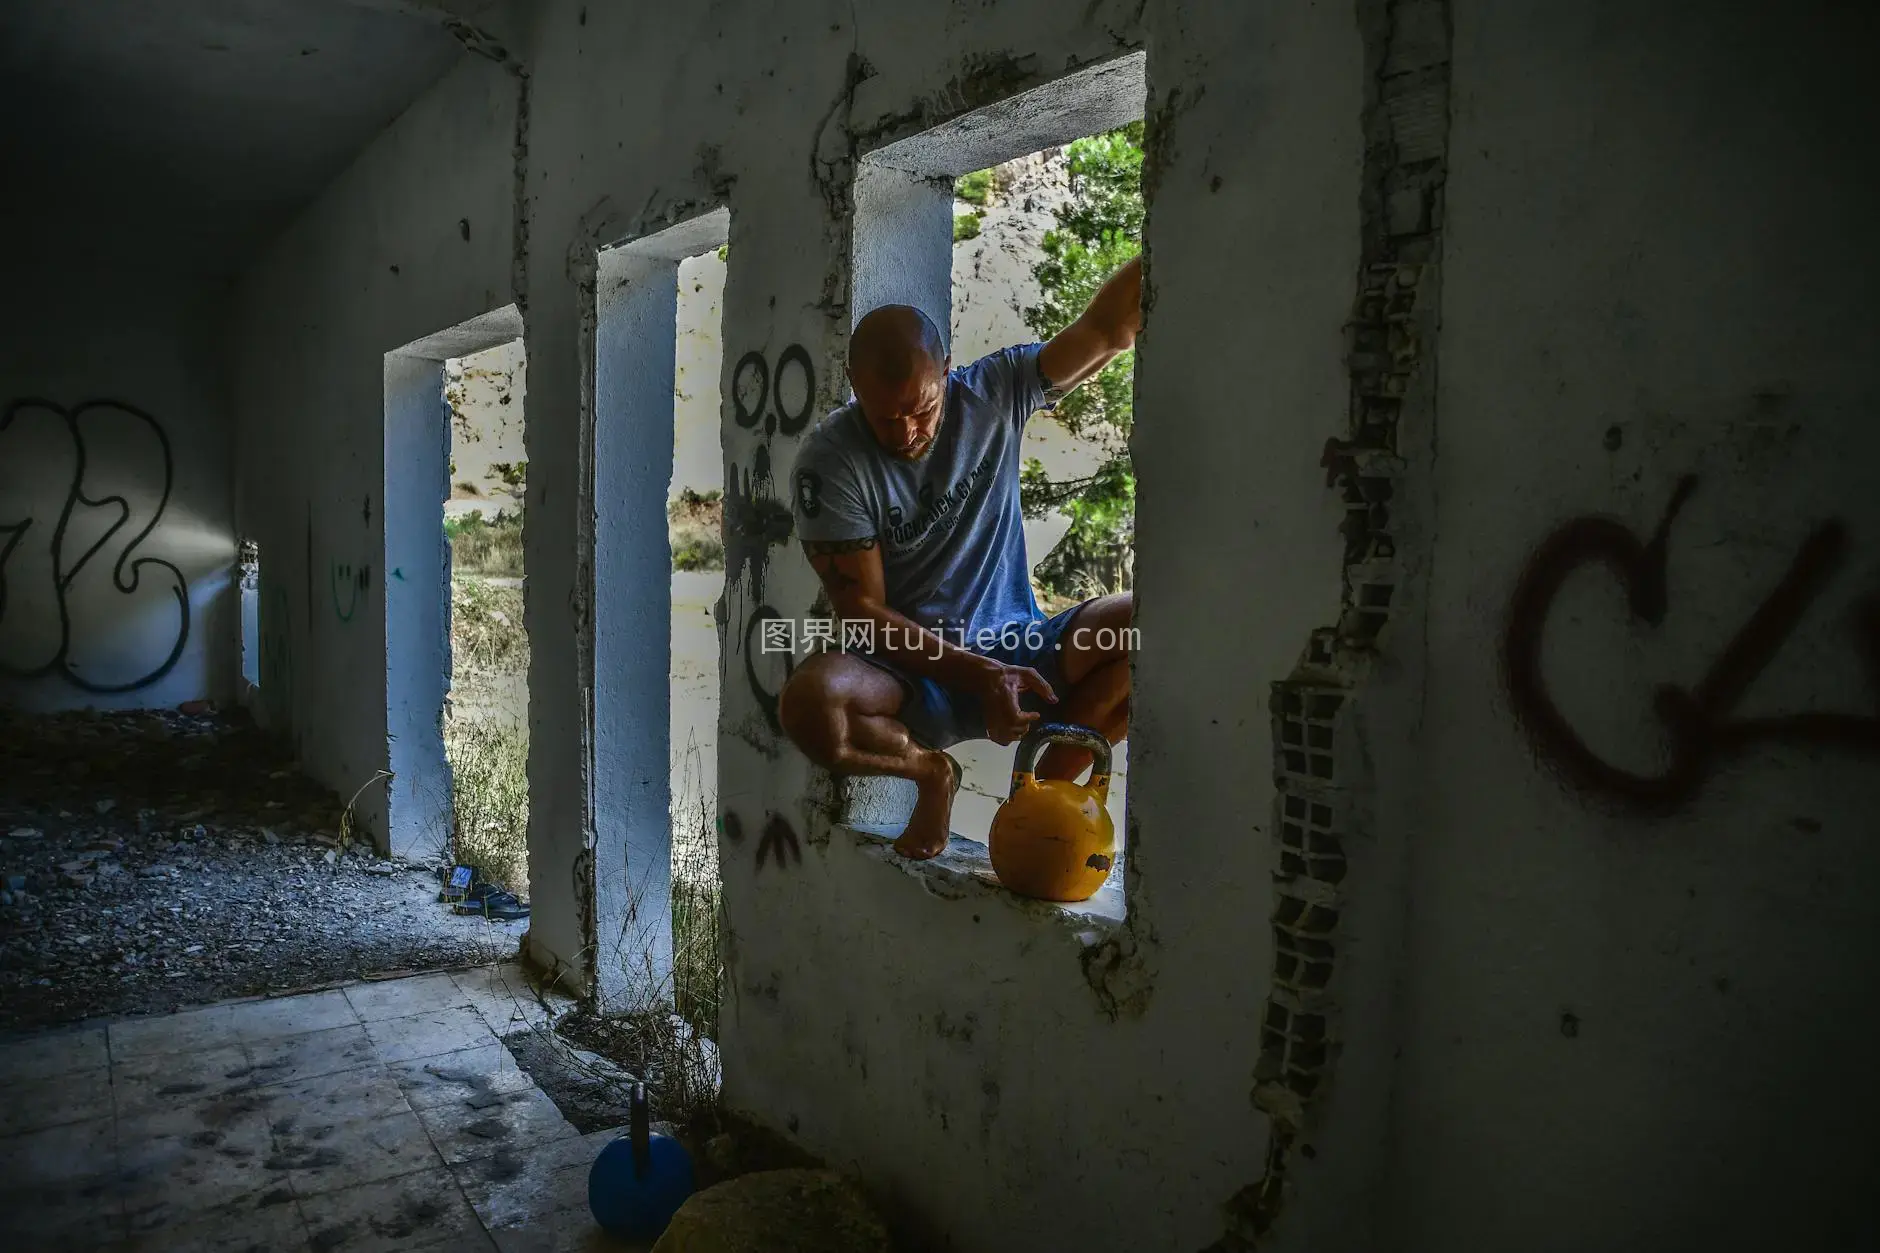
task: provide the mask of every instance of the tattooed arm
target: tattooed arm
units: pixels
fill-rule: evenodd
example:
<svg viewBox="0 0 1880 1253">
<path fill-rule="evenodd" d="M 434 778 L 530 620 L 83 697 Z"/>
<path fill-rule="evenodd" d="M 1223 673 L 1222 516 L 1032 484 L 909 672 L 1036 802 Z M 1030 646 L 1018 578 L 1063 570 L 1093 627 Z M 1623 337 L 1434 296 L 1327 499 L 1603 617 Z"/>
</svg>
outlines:
<svg viewBox="0 0 1880 1253">
<path fill-rule="evenodd" d="M 806 555 L 825 588 L 836 616 L 847 621 L 865 620 L 874 622 L 874 655 L 912 673 L 931 678 L 946 686 L 979 693 L 989 709 L 1004 707 L 1009 689 L 1013 713 L 1017 713 L 1016 696 L 1020 690 L 1033 690 L 1049 699 L 1056 699 L 1047 683 L 1032 669 L 1008 666 L 955 645 L 887 606 L 881 556 L 875 537 L 856 540 L 803 542 Z"/>
</svg>

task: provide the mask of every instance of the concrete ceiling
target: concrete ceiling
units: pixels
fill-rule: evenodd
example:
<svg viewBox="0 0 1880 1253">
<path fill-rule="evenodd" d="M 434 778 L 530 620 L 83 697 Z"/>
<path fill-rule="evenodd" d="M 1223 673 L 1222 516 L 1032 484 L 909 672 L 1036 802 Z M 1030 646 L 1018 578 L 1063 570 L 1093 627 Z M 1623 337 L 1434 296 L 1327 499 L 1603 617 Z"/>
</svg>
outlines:
<svg viewBox="0 0 1880 1253">
<path fill-rule="evenodd" d="M 6 181 L 23 190 L 7 208 L 12 243 L 77 243 L 109 250 L 119 241 L 217 275 L 232 271 L 349 163 L 355 154 L 467 53 L 443 25 L 447 6 L 412 0 L 5 0 L 0 5 L 0 108 L 7 119 Z"/>
</svg>

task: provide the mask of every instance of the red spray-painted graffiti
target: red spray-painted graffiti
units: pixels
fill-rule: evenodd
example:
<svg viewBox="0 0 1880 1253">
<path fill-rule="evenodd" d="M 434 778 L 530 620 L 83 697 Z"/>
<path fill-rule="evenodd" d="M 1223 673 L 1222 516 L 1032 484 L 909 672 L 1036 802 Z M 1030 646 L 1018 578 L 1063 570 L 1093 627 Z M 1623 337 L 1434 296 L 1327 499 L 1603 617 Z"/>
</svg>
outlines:
<svg viewBox="0 0 1880 1253">
<path fill-rule="evenodd" d="M 1666 684 L 1655 692 L 1654 708 L 1668 735 L 1669 759 L 1659 774 L 1644 774 L 1613 764 L 1588 745 L 1557 706 L 1543 678 L 1541 660 L 1549 613 L 1567 579 L 1584 565 L 1604 565 L 1621 580 L 1633 618 L 1657 627 L 1667 610 L 1667 540 L 1673 522 L 1698 485 L 1694 475 L 1679 481 L 1657 530 L 1643 542 L 1618 519 L 1588 515 L 1567 522 L 1543 540 L 1520 579 L 1511 598 L 1503 644 L 1503 668 L 1512 708 L 1538 752 L 1577 785 L 1644 809 L 1669 809 L 1686 801 L 1700 788 L 1719 760 L 1758 744 L 1785 742 L 1880 753 L 1880 596 L 1868 597 L 1858 606 L 1853 623 L 1869 672 L 1876 712 L 1868 715 L 1823 711 L 1745 718 L 1732 715 L 1748 688 L 1772 661 L 1845 558 L 1849 544 L 1846 526 L 1837 521 L 1822 522 L 1807 536 L 1784 575 L 1690 690 Z"/>
</svg>

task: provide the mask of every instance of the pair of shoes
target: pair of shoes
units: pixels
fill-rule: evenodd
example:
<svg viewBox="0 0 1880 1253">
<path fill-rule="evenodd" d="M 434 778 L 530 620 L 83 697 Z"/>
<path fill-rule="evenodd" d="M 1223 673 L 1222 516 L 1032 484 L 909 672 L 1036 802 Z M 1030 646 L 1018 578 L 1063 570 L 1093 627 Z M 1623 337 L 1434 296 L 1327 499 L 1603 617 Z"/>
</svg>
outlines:
<svg viewBox="0 0 1880 1253">
<path fill-rule="evenodd" d="M 455 905 L 454 912 L 460 915 L 474 915 L 502 921 L 511 921 L 529 917 L 530 905 L 520 901 L 513 894 L 486 883 L 473 887 L 470 899 Z"/>
</svg>

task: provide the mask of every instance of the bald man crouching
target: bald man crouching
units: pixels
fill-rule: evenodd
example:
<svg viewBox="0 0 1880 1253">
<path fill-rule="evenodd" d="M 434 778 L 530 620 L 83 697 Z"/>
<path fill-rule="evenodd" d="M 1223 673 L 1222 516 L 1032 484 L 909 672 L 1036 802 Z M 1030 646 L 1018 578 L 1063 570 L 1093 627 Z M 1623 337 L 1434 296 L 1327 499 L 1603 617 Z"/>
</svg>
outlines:
<svg viewBox="0 0 1880 1253">
<path fill-rule="evenodd" d="M 1110 277 L 1078 320 L 1047 342 L 1007 348 L 955 370 L 933 323 L 912 306 L 886 305 L 863 316 L 851 336 L 848 373 L 854 397 L 805 435 L 792 475 L 796 531 L 839 619 L 872 623 L 872 648 L 812 655 L 791 677 L 779 699 L 785 733 L 816 763 L 837 774 L 897 776 L 917 784 L 918 802 L 895 849 L 909 858 L 930 858 L 945 848 L 959 767 L 944 749 L 971 738 L 1013 744 L 1048 707 L 1053 718 L 1092 727 L 1119 743 L 1127 731 L 1129 663 L 1125 650 L 1133 603 L 1129 593 L 1095 598 L 1047 619 L 1031 590 L 1019 497 L 1022 434 L 1031 413 L 1050 406 L 1134 344 L 1140 321 L 1140 261 L 1134 259 Z M 1038 763 L 1040 777 L 1074 779 L 1091 764 L 1089 751 L 1054 744 Z"/>
</svg>

